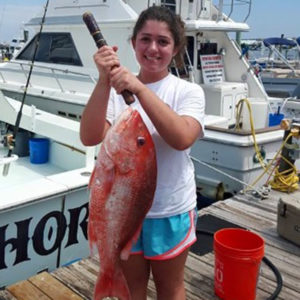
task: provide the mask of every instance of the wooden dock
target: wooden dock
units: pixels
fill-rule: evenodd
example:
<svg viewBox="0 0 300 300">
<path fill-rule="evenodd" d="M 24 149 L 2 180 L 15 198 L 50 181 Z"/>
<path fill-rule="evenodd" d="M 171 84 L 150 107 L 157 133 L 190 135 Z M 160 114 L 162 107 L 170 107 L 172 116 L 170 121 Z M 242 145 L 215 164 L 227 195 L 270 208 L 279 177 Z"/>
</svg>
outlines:
<svg viewBox="0 0 300 300">
<path fill-rule="evenodd" d="M 248 229 L 261 235 L 265 241 L 265 255 L 280 271 L 283 281 L 283 287 L 277 299 L 288 300 L 300 299 L 300 247 L 284 239 L 277 234 L 277 206 L 279 198 L 283 194 L 273 191 L 268 199 L 260 200 L 248 195 L 240 195 L 224 201 L 220 201 L 199 211 L 199 221 L 205 220 L 209 216 L 221 221 L 214 224 L 202 224 L 209 229 L 214 230 L 222 227 L 222 222 L 230 222 L 238 226 Z M 93 290 L 99 267 L 99 262 L 96 256 L 76 262 L 71 265 L 60 268 L 51 273 L 44 272 L 8 287 L 0 292 L 0 300 L 69 300 L 92 299 Z M 185 273 L 185 281 L 187 292 L 187 299 L 194 300 L 206 300 L 219 299 L 214 294 L 214 255 L 212 251 L 212 237 L 203 238 L 199 236 L 198 242 L 193 249 L 195 253 L 204 246 L 208 249 L 202 256 L 191 252 L 188 257 Z M 256 299 L 268 299 L 276 287 L 276 279 L 269 267 L 262 263 L 258 286 Z M 155 290 L 153 281 L 151 280 L 148 287 L 148 299 L 155 299 Z M 300 196 L 300 192 L 295 192 L 292 197 Z"/>
</svg>

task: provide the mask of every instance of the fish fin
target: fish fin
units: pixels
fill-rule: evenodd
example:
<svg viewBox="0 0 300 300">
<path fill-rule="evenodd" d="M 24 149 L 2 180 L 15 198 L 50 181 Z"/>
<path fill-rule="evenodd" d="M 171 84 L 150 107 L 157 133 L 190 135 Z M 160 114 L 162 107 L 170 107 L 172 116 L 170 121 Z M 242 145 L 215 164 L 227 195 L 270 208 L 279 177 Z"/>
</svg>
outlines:
<svg viewBox="0 0 300 300">
<path fill-rule="evenodd" d="M 119 299 L 120 300 L 130 300 L 131 298 L 127 283 L 123 273 L 120 267 L 119 267 L 114 270 L 115 271 L 108 272 L 110 271 L 100 272 L 100 273 L 95 286 L 94 295 L 94 300 L 103 299 L 107 297 L 115 297 Z"/>
<path fill-rule="evenodd" d="M 92 256 L 96 254 L 98 252 L 97 245 L 97 239 L 96 234 L 92 225 L 92 222 L 89 222 L 88 225 L 88 237 L 90 253 Z"/>
<path fill-rule="evenodd" d="M 90 177 L 89 183 L 88 186 L 89 190 L 91 187 L 91 185 L 93 181 L 95 174 L 96 167 L 95 169 L 95 166 Z"/>
<path fill-rule="evenodd" d="M 122 260 L 128 260 L 133 244 L 135 244 L 137 241 L 139 237 L 140 233 L 142 229 L 142 224 L 141 224 L 133 236 L 127 243 L 122 250 L 120 254 L 121 261 Z"/>
</svg>

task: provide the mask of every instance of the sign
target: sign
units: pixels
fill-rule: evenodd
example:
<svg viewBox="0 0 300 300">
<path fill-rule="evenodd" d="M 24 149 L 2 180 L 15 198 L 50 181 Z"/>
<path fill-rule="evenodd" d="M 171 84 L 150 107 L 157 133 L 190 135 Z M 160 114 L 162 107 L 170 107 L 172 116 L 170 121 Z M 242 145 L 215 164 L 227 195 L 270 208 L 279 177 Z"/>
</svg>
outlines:
<svg viewBox="0 0 300 300">
<path fill-rule="evenodd" d="M 204 84 L 213 84 L 224 81 L 224 67 L 222 59 L 222 55 L 200 55 L 200 56 L 202 71 L 203 80 Z"/>
</svg>

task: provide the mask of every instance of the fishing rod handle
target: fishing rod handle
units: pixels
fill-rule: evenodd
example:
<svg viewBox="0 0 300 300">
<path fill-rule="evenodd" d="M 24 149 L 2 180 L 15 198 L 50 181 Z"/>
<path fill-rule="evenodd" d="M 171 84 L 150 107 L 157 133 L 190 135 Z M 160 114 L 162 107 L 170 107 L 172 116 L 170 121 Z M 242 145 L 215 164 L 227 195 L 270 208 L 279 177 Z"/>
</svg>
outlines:
<svg viewBox="0 0 300 300">
<path fill-rule="evenodd" d="M 107 43 L 103 36 L 101 31 L 92 13 L 88 12 L 85 12 L 82 17 L 87 27 L 95 42 L 98 49 L 102 47 L 103 46 L 107 45 Z M 125 90 L 121 93 L 127 105 L 128 105 L 132 104 L 135 100 L 132 93 L 127 90 Z"/>
</svg>

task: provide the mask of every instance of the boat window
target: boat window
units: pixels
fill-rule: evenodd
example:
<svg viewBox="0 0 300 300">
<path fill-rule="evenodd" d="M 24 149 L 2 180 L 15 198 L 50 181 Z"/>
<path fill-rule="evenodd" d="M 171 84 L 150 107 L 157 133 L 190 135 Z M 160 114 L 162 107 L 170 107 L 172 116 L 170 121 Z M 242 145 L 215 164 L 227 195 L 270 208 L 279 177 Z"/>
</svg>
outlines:
<svg viewBox="0 0 300 300">
<path fill-rule="evenodd" d="M 187 36 L 187 51 L 190 58 L 190 60 L 192 63 L 193 65 L 194 61 L 194 52 L 195 42 L 195 38 L 192 36 Z"/>
<path fill-rule="evenodd" d="M 163 6 L 167 7 L 174 12 L 176 12 L 176 0 L 161 0 L 161 6 Z"/>
<path fill-rule="evenodd" d="M 35 59 L 35 61 L 50 63 L 63 64 L 71 65 L 82 66 L 82 63 L 79 56 L 70 33 L 41 33 L 41 35 Z M 34 53 L 38 36 L 37 34 L 24 49 L 16 58 L 20 60 L 32 60 Z"/>
<path fill-rule="evenodd" d="M 211 43 L 207 42 L 209 43 L 200 43 L 200 49 L 198 51 L 198 57 L 197 68 L 200 69 L 201 69 L 201 65 L 200 56 L 203 55 L 212 55 L 217 54 L 217 43 Z"/>
</svg>

